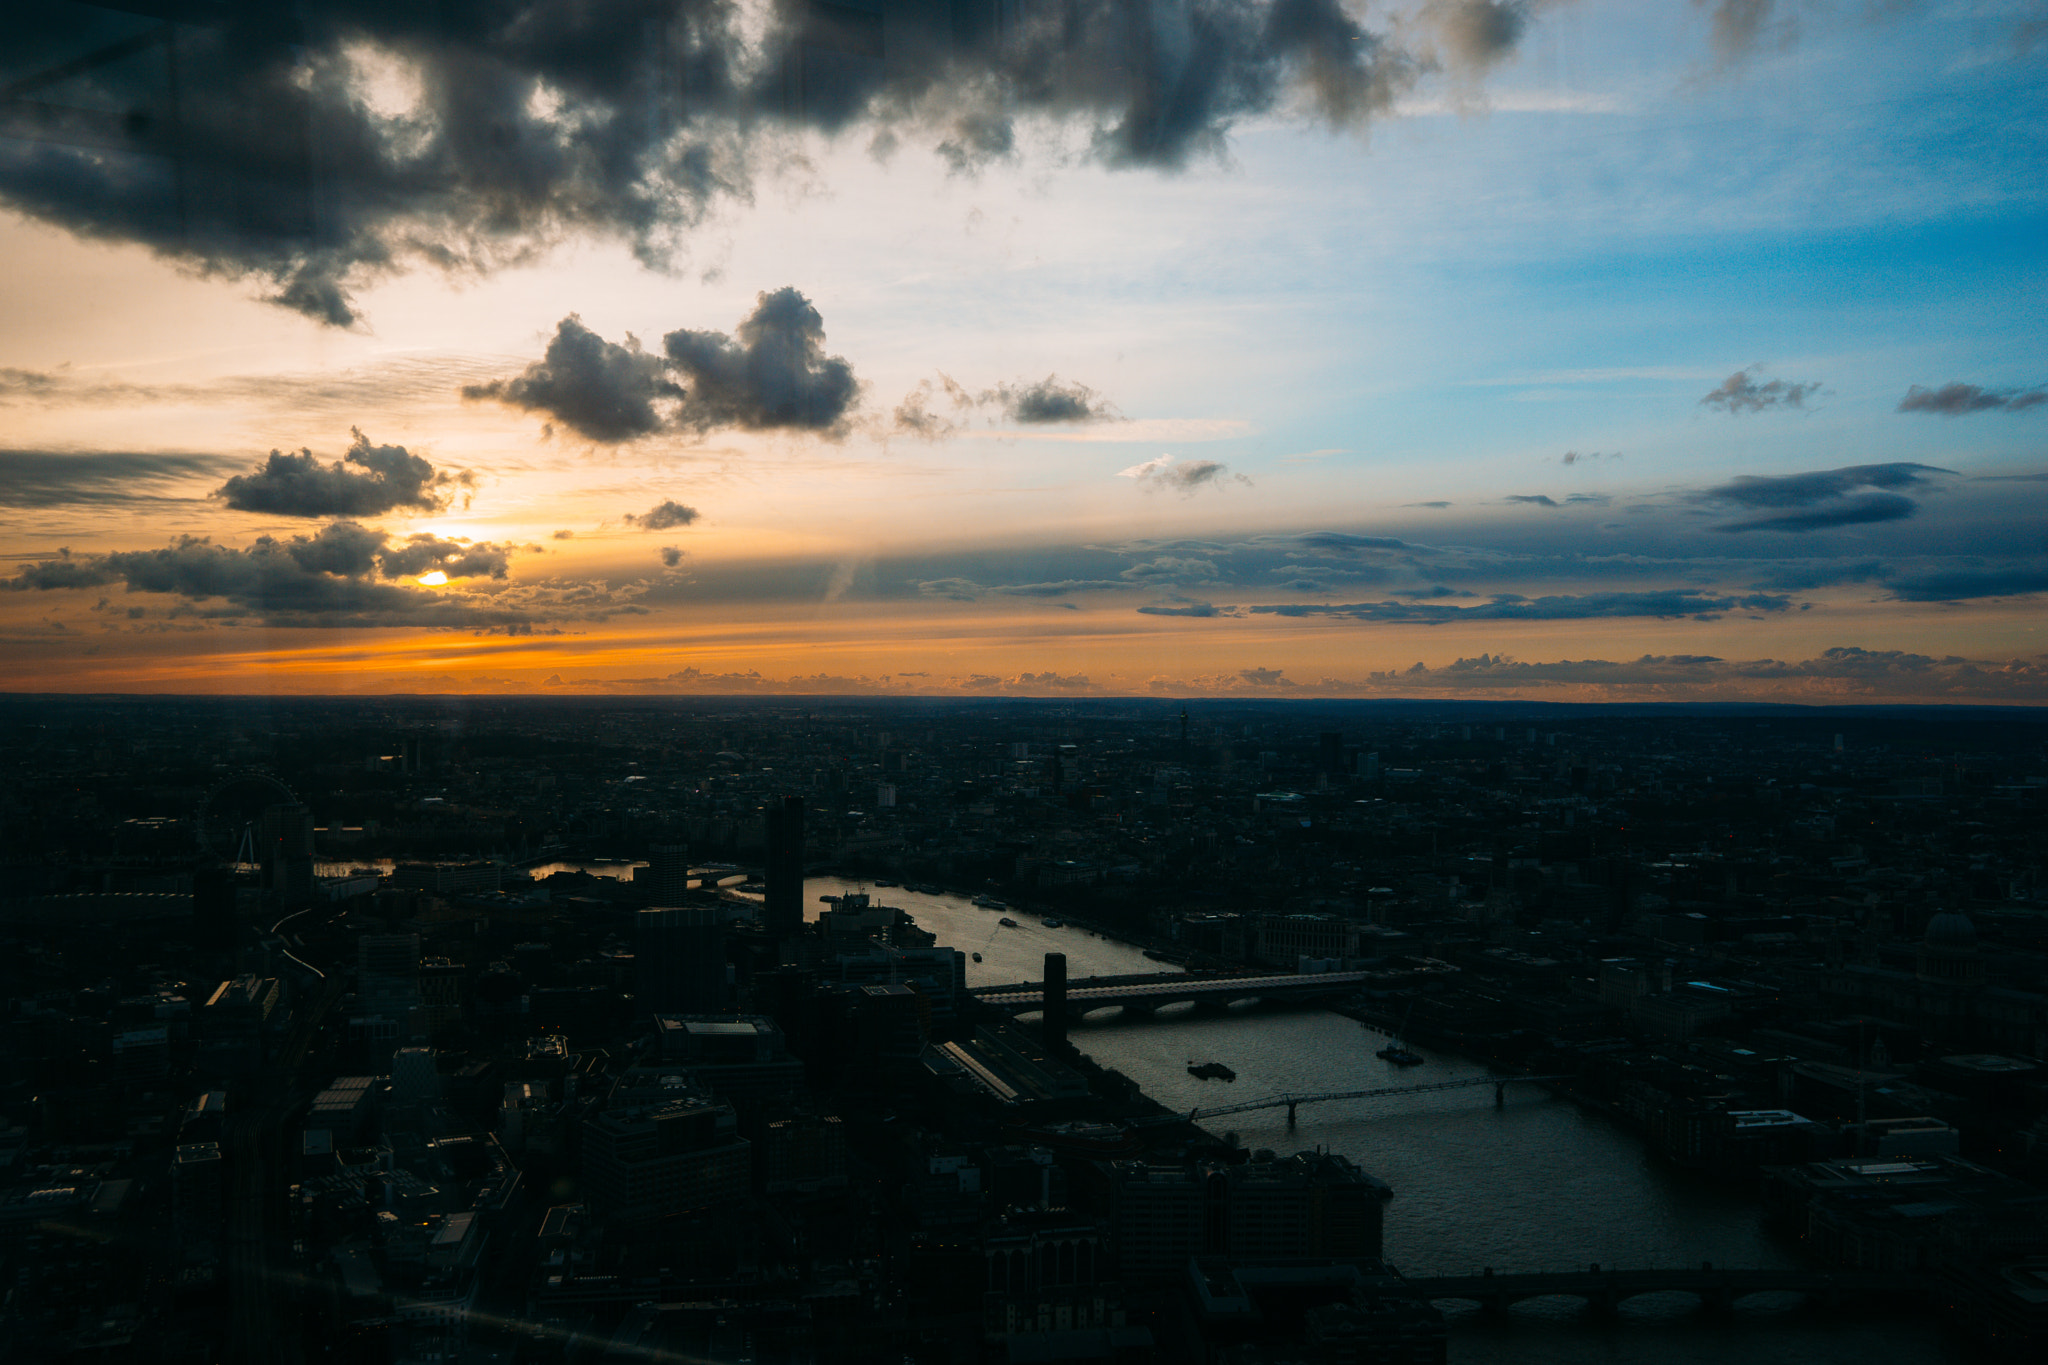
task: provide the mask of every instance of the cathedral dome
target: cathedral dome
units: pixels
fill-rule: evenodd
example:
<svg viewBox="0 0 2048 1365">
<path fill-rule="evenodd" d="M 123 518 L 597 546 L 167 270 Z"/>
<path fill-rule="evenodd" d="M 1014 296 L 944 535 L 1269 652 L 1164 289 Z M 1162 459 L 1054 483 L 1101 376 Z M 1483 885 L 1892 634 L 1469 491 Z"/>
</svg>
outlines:
<svg viewBox="0 0 2048 1365">
<path fill-rule="evenodd" d="M 1946 911 L 1934 916 L 1928 923 L 1923 941 L 1926 948 L 1959 951 L 1975 950 L 1977 946 L 1977 933 L 1973 922 L 1964 914 L 1954 911 Z"/>
</svg>

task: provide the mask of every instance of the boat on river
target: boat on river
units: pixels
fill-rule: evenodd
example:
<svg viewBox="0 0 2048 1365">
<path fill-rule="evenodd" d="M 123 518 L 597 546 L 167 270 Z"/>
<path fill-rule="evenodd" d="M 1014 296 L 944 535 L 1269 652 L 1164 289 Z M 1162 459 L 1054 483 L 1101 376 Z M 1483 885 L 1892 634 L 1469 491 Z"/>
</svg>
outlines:
<svg viewBox="0 0 2048 1365">
<path fill-rule="evenodd" d="M 1064 922 L 1056 918 L 1047 918 L 1042 921 L 1045 928 L 1059 928 L 1063 927 Z"/>
<path fill-rule="evenodd" d="M 999 919 L 999 926 L 1004 927 L 1020 927 L 1018 922 L 1006 916 Z"/>
<path fill-rule="evenodd" d="M 1189 1075 L 1202 1079 L 1218 1079 L 1226 1081 L 1234 1081 L 1236 1074 L 1234 1070 L 1219 1062 L 1211 1061 L 1198 1064 L 1190 1064 L 1187 1068 Z"/>
<path fill-rule="evenodd" d="M 973 962 L 978 963 L 983 962 L 982 954 L 978 952 L 972 952 L 971 957 Z"/>
<path fill-rule="evenodd" d="M 1408 1009 L 1404 1012 L 1400 1027 L 1389 1039 L 1388 1045 L 1378 1050 L 1375 1055 L 1388 1062 L 1398 1066 L 1405 1067 L 1423 1064 L 1426 1059 L 1405 1046 L 1402 1040 L 1407 1031 L 1408 1021 L 1412 1015 L 1414 1006 L 1411 999 Z"/>
</svg>

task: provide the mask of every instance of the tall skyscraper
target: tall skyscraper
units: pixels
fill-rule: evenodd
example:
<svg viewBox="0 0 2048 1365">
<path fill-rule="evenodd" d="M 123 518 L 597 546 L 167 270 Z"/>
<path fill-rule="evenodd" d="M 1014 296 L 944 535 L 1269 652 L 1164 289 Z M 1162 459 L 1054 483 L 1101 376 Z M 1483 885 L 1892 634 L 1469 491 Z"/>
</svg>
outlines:
<svg viewBox="0 0 2048 1365">
<path fill-rule="evenodd" d="M 277 897 L 281 904 L 298 905 L 310 900 L 313 886 L 314 850 L 314 827 L 311 813 L 304 804 L 291 803 L 268 806 L 262 812 L 259 857 L 265 891 Z"/>
<path fill-rule="evenodd" d="M 779 936 L 793 936 L 801 930 L 803 922 L 803 876 L 805 843 L 804 804 L 800 797 L 786 796 L 766 809 L 766 889 L 764 909 L 765 925 L 770 932 Z"/>
<path fill-rule="evenodd" d="M 719 1013 L 726 1008 L 725 920 L 722 910 L 712 906 L 654 907 L 640 911 L 635 918 L 635 957 L 636 1013 L 643 1016 L 656 1013 Z"/>
<path fill-rule="evenodd" d="M 1067 1036 L 1067 960 L 1064 953 L 1045 953 L 1043 976 L 1043 1002 L 1041 1036 L 1050 1044 L 1064 1044 Z"/>
<path fill-rule="evenodd" d="M 419 986 L 420 955 L 418 934 L 364 934 L 358 941 L 358 995 L 365 1018 L 378 1017 L 391 1021 L 394 1036 L 410 1037 L 424 1027 Z"/>
<path fill-rule="evenodd" d="M 663 843 L 650 846 L 648 866 L 639 870 L 635 876 L 636 886 L 644 881 L 649 886 L 651 903 L 656 906 L 678 906 L 687 898 L 689 865 L 687 845 L 679 843 Z"/>
</svg>

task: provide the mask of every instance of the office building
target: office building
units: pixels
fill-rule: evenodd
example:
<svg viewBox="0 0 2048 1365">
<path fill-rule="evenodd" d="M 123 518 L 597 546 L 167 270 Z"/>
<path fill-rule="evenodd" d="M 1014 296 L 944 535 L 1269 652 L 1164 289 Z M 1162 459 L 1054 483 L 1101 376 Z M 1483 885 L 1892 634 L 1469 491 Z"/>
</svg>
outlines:
<svg viewBox="0 0 2048 1365">
<path fill-rule="evenodd" d="M 786 796 L 766 809 L 766 892 L 764 900 L 764 919 L 767 930 L 779 936 L 791 936 L 800 932 L 803 924 L 803 877 L 805 844 L 804 803 L 800 797 Z"/>
<path fill-rule="evenodd" d="M 594 1212 L 620 1222 L 645 1221 L 741 1201 L 748 1195 L 751 1179 L 751 1145 L 738 1135 L 736 1118 L 729 1104 L 713 1104 L 677 1086 L 674 1096 L 610 1108 L 585 1122 L 582 1140 L 584 1191 Z"/>
<path fill-rule="evenodd" d="M 314 849 L 314 825 L 310 810 L 300 802 L 267 806 L 261 815 L 261 846 L 259 854 L 264 889 L 282 905 L 300 905 L 310 900 L 313 887 Z"/>
<path fill-rule="evenodd" d="M 660 843 L 650 846 L 648 864 L 634 871 L 634 884 L 647 890 L 649 903 L 658 906 L 675 906 L 683 902 L 689 889 L 688 845 L 681 843 Z"/>
<path fill-rule="evenodd" d="M 721 1012 L 727 1005 L 724 913 L 714 906 L 654 907 L 638 911 L 634 921 L 636 1008 L 638 1014 L 711 1014 Z"/>
</svg>

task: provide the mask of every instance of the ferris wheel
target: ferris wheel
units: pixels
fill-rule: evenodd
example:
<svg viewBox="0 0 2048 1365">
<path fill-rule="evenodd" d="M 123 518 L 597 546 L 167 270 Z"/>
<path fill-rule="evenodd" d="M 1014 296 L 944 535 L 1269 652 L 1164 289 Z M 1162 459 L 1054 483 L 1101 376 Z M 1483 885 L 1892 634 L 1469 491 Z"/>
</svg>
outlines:
<svg viewBox="0 0 2048 1365">
<path fill-rule="evenodd" d="M 207 857 L 240 867 L 257 865 L 264 809 L 281 804 L 298 804 L 298 797 L 282 782 L 260 770 L 248 770 L 223 778 L 208 791 L 196 815 L 195 830 L 198 846 Z"/>
</svg>

